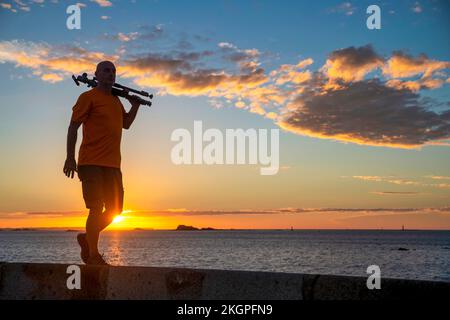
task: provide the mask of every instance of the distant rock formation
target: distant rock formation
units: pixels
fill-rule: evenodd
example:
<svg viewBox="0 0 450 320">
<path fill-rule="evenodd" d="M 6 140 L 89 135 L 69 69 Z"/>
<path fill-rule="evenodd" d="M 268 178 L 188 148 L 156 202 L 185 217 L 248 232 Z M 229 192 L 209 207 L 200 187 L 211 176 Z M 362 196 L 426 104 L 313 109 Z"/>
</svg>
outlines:
<svg viewBox="0 0 450 320">
<path fill-rule="evenodd" d="M 207 230 L 215 230 L 215 229 L 210 227 L 202 228 L 198 228 L 191 226 L 182 225 L 178 225 L 178 228 L 177 226 L 176 231 L 190 231 Z"/>
<path fill-rule="evenodd" d="M 179 226 L 175 229 L 178 231 L 183 231 L 190 230 L 188 231 L 195 230 L 199 230 L 199 229 L 192 226 L 181 225 L 177 225 Z"/>
</svg>

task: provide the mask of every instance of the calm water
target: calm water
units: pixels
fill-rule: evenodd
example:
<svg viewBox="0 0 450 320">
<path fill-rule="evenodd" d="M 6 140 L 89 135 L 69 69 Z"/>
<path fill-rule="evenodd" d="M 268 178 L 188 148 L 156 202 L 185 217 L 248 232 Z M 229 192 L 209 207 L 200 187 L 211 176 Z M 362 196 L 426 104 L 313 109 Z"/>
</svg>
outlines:
<svg viewBox="0 0 450 320">
<path fill-rule="evenodd" d="M 280 272 L 311 273 L 366 276 L 367 266 L 374 264 L 380 266 L 382 276 L 399 278 L 450 281 L 450 231 L 339 231 L 317 230 L 313 231 L 255 230 L 228 230 L 226 231 L 108 231 L 103 233 L 100 242 L 100 250 L 105 253 L 110 263 L 114 265 L 169 266 L 196 268 L 273 271 Z M 75 239 L 76 233 L 61 231 L 0 231 L 0 261 L 21 262 L 80 263 L 79 248 Z M 405 247 L 407 251 L 397 250 Z"/>
</svg>

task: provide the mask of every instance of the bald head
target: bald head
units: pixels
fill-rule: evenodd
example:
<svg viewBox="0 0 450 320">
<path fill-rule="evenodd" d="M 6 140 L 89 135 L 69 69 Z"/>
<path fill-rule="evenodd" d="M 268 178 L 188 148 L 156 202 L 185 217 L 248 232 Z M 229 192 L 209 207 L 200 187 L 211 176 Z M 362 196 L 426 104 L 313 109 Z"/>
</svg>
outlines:
<svg viewBox="0 0 450 320">
<path fill-rule="evenodd" d="M 115 66 L 113 62 L 105 60 L 106 61 L 102 61 L 97 64 L 96 68 L 96 72 L 97 72 L 102 69 L 106 67 L 115 69 Z"/>
<path fill-rule="evenodd" d="M 99 63 L 98 63 L 96 68 L 95 75 L 98 82 L 99 86 L 106 87 L 110 87 L 115 83 L 116 69 L 114 64 L 110 61 L 103 61 Z"/>
</svg>

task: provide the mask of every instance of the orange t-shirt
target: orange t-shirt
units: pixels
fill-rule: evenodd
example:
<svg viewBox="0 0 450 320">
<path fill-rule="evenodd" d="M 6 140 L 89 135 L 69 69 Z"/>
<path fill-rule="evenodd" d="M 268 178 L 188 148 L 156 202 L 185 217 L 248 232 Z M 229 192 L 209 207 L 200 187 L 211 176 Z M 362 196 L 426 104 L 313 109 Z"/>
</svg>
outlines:
<svg viewBox="0 0 450 320">
<path fill-rule="evenodd" d="M 79 122 L 83 123 L 83 137 L 79 152 L 78 161 L 78 165 L 95 165 L 120 168 L 121 158 L 120 147 L 123 124 L 123 115 L 126 112 L 119 98 L 111 94 L 105 93 L 96 88 L 92 89 L 81 94 L 73 108 L 71 120 L 75 122 Z"/>
</svg>

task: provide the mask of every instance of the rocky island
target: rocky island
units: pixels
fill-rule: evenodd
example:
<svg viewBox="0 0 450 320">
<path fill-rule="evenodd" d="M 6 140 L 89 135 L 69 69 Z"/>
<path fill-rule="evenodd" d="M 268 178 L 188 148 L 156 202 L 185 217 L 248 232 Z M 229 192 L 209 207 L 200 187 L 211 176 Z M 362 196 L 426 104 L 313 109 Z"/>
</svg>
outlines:
<svg viewBox="0 0 450 320">
<path fill-rule="evenodd" d="M 202 228 L 197 228 L 192 226 L 182 225 L 178 225 L 178 227 L 174 230 L 179 231 L 193 231 L 210 230 L 217 230 L 215 229 L 210 227 Z"/>
</svg>

